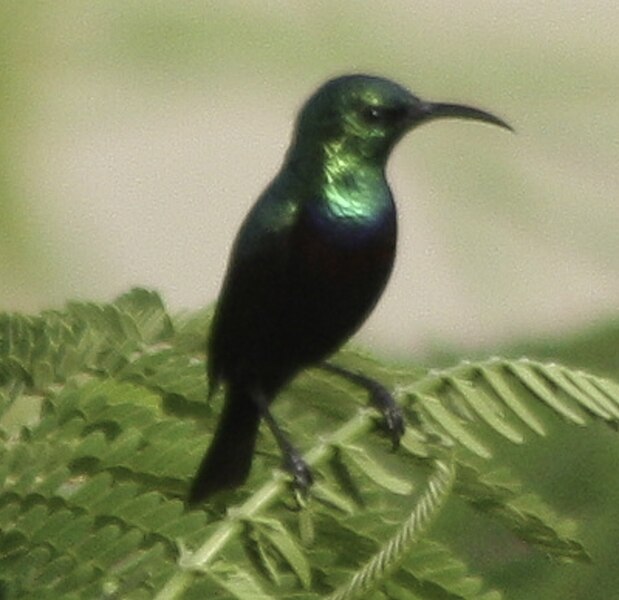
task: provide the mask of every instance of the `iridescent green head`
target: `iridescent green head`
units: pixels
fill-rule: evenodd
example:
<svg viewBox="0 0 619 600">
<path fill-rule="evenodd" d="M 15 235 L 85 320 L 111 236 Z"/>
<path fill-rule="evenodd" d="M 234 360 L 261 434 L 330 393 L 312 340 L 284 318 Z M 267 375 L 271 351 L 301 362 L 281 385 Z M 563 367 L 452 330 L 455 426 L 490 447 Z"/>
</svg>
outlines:
<svg viewBox="0 0 619 600">
<path fill-rule="evenodd" d="M 384 164 L 395 143 L 407 132 L 418 125 L 437 118 L 450 117 L 478 120 L 511 129 L 507 123 L 489 113 L 467 106 L 423 101 L 401 86 L 387 79 L 364 75 L 347 75 L 329 81 L 319 88 L 308 100 L 299 115 L 293 149 L 295 153 L 302 151 L 314 152 L 320 147 L 347 154 L 351 158 L 368 159 L 380 165 Z"/>
</svg>

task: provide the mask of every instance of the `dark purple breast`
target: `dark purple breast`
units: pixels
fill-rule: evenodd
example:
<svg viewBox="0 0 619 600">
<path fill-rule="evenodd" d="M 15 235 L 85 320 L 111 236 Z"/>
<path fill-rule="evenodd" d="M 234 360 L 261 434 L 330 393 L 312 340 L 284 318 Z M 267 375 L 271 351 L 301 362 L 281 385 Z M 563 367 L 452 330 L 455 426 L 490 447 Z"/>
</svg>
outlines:
<svg viewBox="0 0 619 600">
<path fill-rule="evenodd" d="M 395 256 L 397 233 L 394 210 L 387 210 L 374 219 L 366 221 L 334 220 L 322 214 L 310 213 L 301 219 L 296 233 L 293 264 L 296 272 L 290 278 L 293 295 L 296 299 L 290 314 L 299 334 L 306 340 L 310 354 L 313 349 L 330 352 L 346 341 L 363 323 L 379 299 L 390 276 Z M 320 357 L 309 356 L 308 360 L 315 360 Z"/>
</svg>

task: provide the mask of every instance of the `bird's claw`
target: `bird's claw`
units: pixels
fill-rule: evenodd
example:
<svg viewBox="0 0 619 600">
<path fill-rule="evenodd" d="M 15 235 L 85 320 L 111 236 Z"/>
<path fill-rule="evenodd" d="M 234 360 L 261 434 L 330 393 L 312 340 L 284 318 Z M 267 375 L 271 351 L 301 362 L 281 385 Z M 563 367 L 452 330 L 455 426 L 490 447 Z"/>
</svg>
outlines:
<svg viewBox="0 0 619 600">
<path fill-rule="evenodd" d="M 402 411 L 400 407 L 394 404 L 384 412 L 385 425 L 391 437 L 393 449 L 397 450 L 399 447 L 401 439 L 405 431 L 405 419 Z"/>
<path fill-rule="evenodd" d="M 285 468 L 293 476 L 293 486 L 304 496 L 307 494 L 314 480 L 311 470 L 305 461 L 296 450 L 292 450 L 287 453 L 285 460 Z"/>
<path fill-rule="evenodd" d="M 372 404 L 380 411 L 384 418 L 385 427 L 391 438 L 394 451 L 399 447 L 401 439 L 405 431 L 405 418 L 401 408 L 396 403 L 391 393 L 380 384 L 376 384 L 370 391 Z"/>
</svg>

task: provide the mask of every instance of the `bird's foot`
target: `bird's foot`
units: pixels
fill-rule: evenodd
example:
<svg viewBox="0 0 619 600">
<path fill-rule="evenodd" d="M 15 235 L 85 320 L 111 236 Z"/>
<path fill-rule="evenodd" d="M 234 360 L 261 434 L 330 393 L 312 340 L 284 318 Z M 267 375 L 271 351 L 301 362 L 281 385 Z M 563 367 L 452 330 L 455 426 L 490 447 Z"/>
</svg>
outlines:
<svg viewBox="0 0 619 600">
<path fill-rule="evenodd" d="M 304 496 L 306 496 L 314 480 L 314 479 L 310 468 L 297 450 L 293 448 L 289 448 L 285 455 L 284 468 L 293 476 L 293 486 Z"/>
<path fill-rule="evenodd" d="M 405 418 L 402 409 L 396 403 L 391 393 L 383 386 L 375 381 L 373 385 L 368 387 L 371 402 L 383 415 L 385 427 L 391 438 L 392 444 L 394 450 L 398 448 L 402 437 L 405 431 Z"/>
<path fill-rule="evenodd" d="M 397 404 L 390 391 L 380 383 L 371 378 L 331 363 L 326 362 L 319 365 L 323 369 L 339 375 L 344 378 L 367 390 L 369 396 L 370 402 L 383 416 L 386 428 L 391 438 L 394 451 L 398 448 L 405 429 L 405 419 L 402 410 Z"/>
</svg>

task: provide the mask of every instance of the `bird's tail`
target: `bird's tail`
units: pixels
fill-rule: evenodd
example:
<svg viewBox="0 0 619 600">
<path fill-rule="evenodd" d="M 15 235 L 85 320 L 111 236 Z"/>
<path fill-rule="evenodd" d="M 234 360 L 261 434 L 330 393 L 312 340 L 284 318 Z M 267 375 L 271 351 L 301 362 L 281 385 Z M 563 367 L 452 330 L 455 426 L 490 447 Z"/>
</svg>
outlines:
<svg viewBox="0 0 619 600">
<path fill-rule="evenodd" d="M 192 483 L 188 499 L 191 504 L 202 501 L 219 490 L 237 487 L 245 481 L 250 471 L 260 419 L 259 409 L 247 389 L 232 386 L 228 389 L 223 411 L 212 442 L 203 459 Z"/>
</svg>

